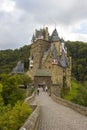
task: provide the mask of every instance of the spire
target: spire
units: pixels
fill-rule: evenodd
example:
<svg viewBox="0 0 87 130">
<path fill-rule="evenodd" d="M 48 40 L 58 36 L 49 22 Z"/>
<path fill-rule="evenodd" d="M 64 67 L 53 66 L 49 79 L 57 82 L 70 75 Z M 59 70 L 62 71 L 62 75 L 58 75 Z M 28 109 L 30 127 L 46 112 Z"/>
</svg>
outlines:
<svg viewBox="0 0 87 130">
<path fill-rule="evenodd" d="M 56 42 L 60 40 L 59 35 L 58 37 L 58 33 L 56 29 L 57 28 L 55 28 L 51 36 L 51 40 L 52 42 Z"/>
<path fill-rule="evenodd" d="M 30 41 L 34 42 L 35 41 L 35 37 L 33 33 L 32 40 Z"/>
</svg>

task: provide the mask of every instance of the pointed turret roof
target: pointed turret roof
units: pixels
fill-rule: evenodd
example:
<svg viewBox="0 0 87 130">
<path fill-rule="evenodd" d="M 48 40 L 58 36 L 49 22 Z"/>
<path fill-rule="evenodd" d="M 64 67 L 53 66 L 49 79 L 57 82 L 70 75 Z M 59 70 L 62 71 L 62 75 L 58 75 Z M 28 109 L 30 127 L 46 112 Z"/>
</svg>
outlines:
<svg viewBox="0 0 87 130">
<path fill-rule="evenodd" d="M 60 39 L 58 35 L 58 33 L 56 29 L 57 28 L 55 28 L 51 36 L 51 41 L 54 42 L 61 40 Z"/>
<path fill-rule="evenodd" d="M 32 40 L 30 41 L 34 42 L 35 41 L 35 37 L 33 33 Z"/>
<path fill-rule="evenodd" d="M 16 64 L 18 65 L 14 68 L 13 69 L 11 73 L 13 74 L 17 73 L 20 74 L 24 73 L 24 64 L 20 61 Z"/>
</svg>

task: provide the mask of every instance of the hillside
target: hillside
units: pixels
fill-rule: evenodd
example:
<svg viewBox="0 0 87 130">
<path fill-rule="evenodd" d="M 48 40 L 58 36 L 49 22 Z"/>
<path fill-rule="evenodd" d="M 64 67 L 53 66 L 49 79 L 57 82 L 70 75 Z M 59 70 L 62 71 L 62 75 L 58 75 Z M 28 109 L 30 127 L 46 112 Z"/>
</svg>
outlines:
<svg viewBox="0 0 87 130">
<path fill-rule="evenodd" d="M 63 97 L 63 98 L 72 102 L 76 104 L 82 105 L 87 107 L 87 81 L 83 82 L 85 83 L 81 83 L 77 82 L 74 78 L 71 82 L 72 86 L 72 89 L 64 96 Z"/>
<path fill-rule="evenodd" d="M 26 45 L 18 49 L 12 50 L 11 49 L 7 50 L 1 50 L 0 53 L 0 73 L 10 73 L 12 69 L 16 66 L 17 63 L 20 59 L 23 63 L 24 61 L 24 66 L 26 71 L 28 69 L 29 61 L 29 56 L 30 46 L 28 45 Z"/>
<path fill-rule="evenodd" d="M 75 42 L 67 41 L 66 44 L 68 51 L 68 55 L 72 57 L 72 76 L 76 78 L 77 80 L 82 82 L 87 80 L 87 43 L 79 42 Z"/>
</svg>

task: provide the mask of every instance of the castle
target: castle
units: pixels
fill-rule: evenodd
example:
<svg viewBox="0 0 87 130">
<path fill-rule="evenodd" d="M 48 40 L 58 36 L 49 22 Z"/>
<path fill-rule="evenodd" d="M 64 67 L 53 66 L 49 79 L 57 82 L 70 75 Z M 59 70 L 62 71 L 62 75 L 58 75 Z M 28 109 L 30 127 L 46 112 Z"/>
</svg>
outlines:
<svg viewBox="0 0 87 130">
<path fill-rule="evenodd" d="M 67 48 L 65 47 L 65 43 L 63 39 L 64 38 L 60 38 L 57 32 L 56 27 L 52 33 L 52 35 L 49 35 L 48 28 L 48 27 L 38 30 L 35 30 L 35 34 L 33 34 L 31 47 L 30 51 L 29 66 L 29 71 L 28 73 L 30 77 L 31 77 L 34 82 L 34 85 L 37 86 L 42 86 L 46 85 L 50 88 L 52 86 L 60 86 L 61 89 L 65 83 L 66 85 L 66 86 L 70 88 L 71 86 L 71 58 L 69 57 L 67 57 Z"/>
</svg>

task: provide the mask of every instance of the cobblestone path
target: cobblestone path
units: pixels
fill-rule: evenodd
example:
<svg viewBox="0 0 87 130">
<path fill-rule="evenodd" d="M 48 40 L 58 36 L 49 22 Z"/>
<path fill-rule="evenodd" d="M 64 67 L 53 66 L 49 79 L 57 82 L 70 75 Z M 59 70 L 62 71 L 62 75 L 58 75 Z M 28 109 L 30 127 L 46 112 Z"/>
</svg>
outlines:
<svg viewBox="0 0 87 130">
<path fill-rule="evenodd" d="M 80 114 L 69 108 L 56 103 L 50 98 L 46 92 L 40 92 L 40 94 L 36 96 L 35 101 L 35 102 L 39 102 L 41 106 L 41 117 L 40 121 L 39 128 L 38 130 L 87 130 L 87 117 Z"/>
</svg>

